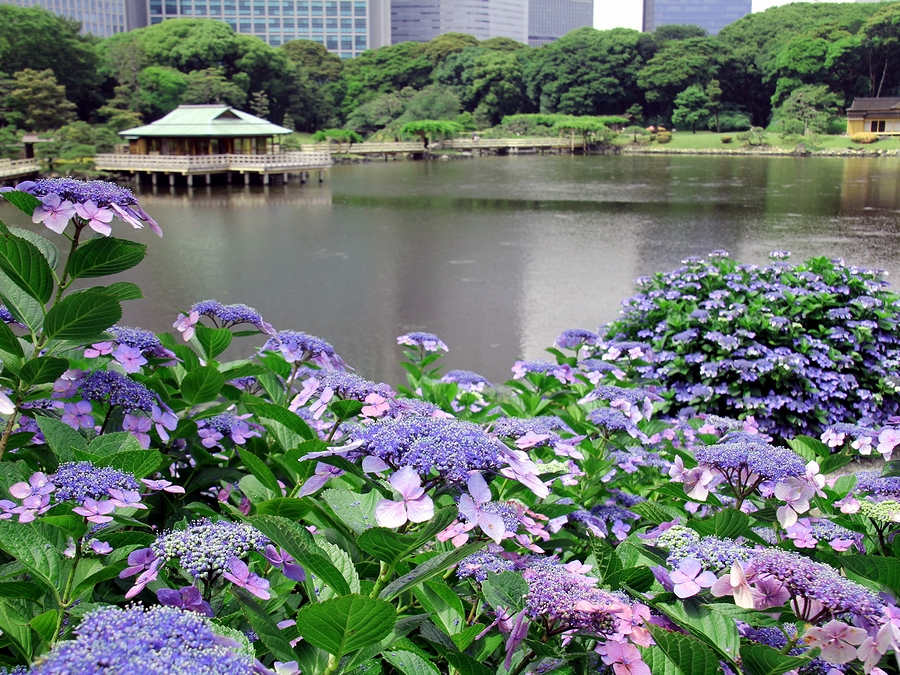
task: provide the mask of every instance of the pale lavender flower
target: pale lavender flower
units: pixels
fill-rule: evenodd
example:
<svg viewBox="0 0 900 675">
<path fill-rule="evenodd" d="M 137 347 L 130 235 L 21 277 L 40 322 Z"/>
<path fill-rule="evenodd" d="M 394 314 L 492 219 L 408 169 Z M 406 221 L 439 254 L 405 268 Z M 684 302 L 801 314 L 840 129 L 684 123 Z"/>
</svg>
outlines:
<svg viewBox="0 0 900 675">
<path fill-rule="evenodd" d="M 66 200 L 61 199 L 59 195 L 54 193 L 50 193 L 40 197 L 41 204 L 36 207 L 33 213 L 32 218 L 33 223 L 43 223 L 50 229 L 60 235 L 65 229 L 72 217 L 76 216 L 76 209 L 74 204 Z"/>
<path fill-rule="evenodd" d="M 857 654 L 856 646 L 861 645 L 867 637 L 867 633 L 864 629 L 852 627 L 841 621 L 833 620 L 821 627 L 810 627 L 803 636 L 804 641 L 811 647 L 821 649 L 820 657 L 831 663 L 840 664 L 848 663 L 856 658 Z"/>
<path fill-rule="evenodd" d="M 678 598 L 686 598 L 694 596 L 701 592 L 702 588 L 707 588 L 715 584 L 716 578 L 712 572 L 704 571 L 699 560 L 688 558 L 680 562 L 678 568 L 670 573 L 670 577 L 674 585 L 674 592 Z"/>
<path fill-rule="evenodd" d="M 74 205 L 75 213 L 93 230 L 103 236 L 110 236 L 112 229 L 109 224 L 112 220 L 114 215 L 110 209 L 98 206 L 92 199 L 85 202 Z"/>
<path fill-rule="evenodd" d="M 115 506 L 111 501 L 105 500 L 99 502 L 91 498 L 86 498 L 80 506 L 73 508 L 73 512 L 86 517 L 89 522 L 100 524 L 111 522 L 113 519 L 109 514 L 115 510 Z"/>
<path fill-rule="evenodd" d="M 146 449 L 149 448 L 151 439 L 148 433 L 152 426 L 152 420 L 144 416 L 138 416 L 127 413 L 123 419 L 123 430 L 128 432 L 138 440 L 142 448 Z"/>
<path fill-rule="evenodd" d="M 479 527 L 484 533 L 498 544 L 500 544 L 507 530 L 503 517 L 481 508 L 492 501 L 491 492 L 484 479 L 479 472 L 473 471 L 469 476 L 467 484 L 469 492 L 461 495 L 459 503 L 459 511 L 469 522 L 473 526 Z"/>
<path fill-rule="evenodd" d="M 112 353 L 115 360 L 121 364 L 126 373 L 135 373 L 140 371 L 141 367 L 147 364 L 148 360 L 144 357 L 139 348 L 129 346 L 122 344 Z"/>
<path fill-rule="evenodd" d="M 255 596 L 267 601 L 272 596 L 269 592 L 269 581 L 250 571 L 247 565 L 236 556 L 228 560 L 228 569 L 223 573 L 223 577 L 237 586 L 245 589 Z"/>
<path fill-rule="evenodd" d="M 424 522 L 432 518 L 434 514 L 434 505 L 432 499 L 425 492 L 421 485 L 421 479 L 415 469 L 410 466 L 405 466 L 391 476 L 390 484 L 401 496 L 401 501 L 381 500 L 376 506 L 375 513 L 378 526 L 392 528 L 400 527 L 408 521 L 416 523 Z"/>
<path fill-rule="evenodd" d="M 416 347 L 425 352 L 435 352 L 439 350 L 448 351 L 447 345 L 434 334 L 425 332 L 411 332 L 397 337 L 397 344 Z"/>
<path fill-rule="evenodd" d="M 195 612 L 203 616 L 209 617 L 213 617 L 214 613 L 211 608 L 210 604 L 202 598 L 200 591 L 196 586 L 190 585 L 177 590 L 166 588 L 161 589 L 157 591 L 157 597 L 161 605 L 166 606 L 175 607 L 189 611 Z"/>
</svg>

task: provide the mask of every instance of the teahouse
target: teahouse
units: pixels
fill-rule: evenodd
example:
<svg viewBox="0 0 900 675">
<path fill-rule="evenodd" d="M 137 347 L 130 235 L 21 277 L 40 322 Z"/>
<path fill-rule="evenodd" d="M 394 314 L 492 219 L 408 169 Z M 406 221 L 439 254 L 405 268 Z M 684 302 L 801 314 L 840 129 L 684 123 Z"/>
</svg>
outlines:
<svg viewBox="0 0 900 675">
<path fill-rule="evenodd" d="M 848 121 L 847 126 L 848 135 L 865 132 L 889 135 L 900 135 L 900 97 L 885 97 L 883 98 L 856 98 L 847 110 Z"/>
<path fill-rule="evenodd" d="M 147 172 L 156 184 L 156 173 L 168 174 L 170 184 L 174 184 L 176 174 L 186 175 L 189 185 L 193 185 L 193 174 L 205 174 L 208 185 L 212 173 L 225 173 L 236 172 L 243 174 L 247 183 L 251 173 L 259 173 L 267 185 L 270 173 L 283 173 L 286 181 L 289 173 L 317 168 L 321 170 L 331 165 L 329 153 L 278 153 L 275 141 L 277 137 L 290 134 L 291 130 L 229 106 L 217 105 L 182 105 L 162 118 L 150 124 L 122 131 L 120 135 L 129 141 L 129 153 L 97 155 L 96 162 L 98 170 L 114 171 Z"/>
</svg>

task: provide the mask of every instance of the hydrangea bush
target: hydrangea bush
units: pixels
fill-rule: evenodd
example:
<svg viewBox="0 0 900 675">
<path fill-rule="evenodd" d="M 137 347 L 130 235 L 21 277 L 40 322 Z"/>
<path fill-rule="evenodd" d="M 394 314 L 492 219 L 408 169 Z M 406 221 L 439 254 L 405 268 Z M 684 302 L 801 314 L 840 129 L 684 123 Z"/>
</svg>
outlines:
<svg viewBox="0 0 900 675">
<path fill-rule="evenodd" d="M 249 306 L 204 300 L 174 316 L 173 333 L 158 334 L 120 325 L 121 303 L 141 296 L 128 281 L 72 291 L 71 281 L 121 273 L 140 263 L 145 247 L 113 236 L 110 212 L 134 227 L 151 221 L 128 191 L 108 184 L 65 180 L 28 183 L 2 196 L 71 243 L 64 259 L 47 234 L 0 226 L 0 361 L 0 660 L 7 672 L 40 674 L 351 675 L 522 675 L 526 673 L 822 675 L 895 672 L 900 628 L 900 565 L 895 537 L 900 527 L 900 466 L 827 478 L 858 454 L 890 458 L 900 433 L 886 396 L 861 419 L 825 426 L 817 438 L 800 433 L 823 422 L 796 423 L 773 408 L 681 409 L 664 385 L 649 336 L 609 341 L 586 329 L 564 331 L 544 361 L 518 361 L 502 386 L 466 370 L 443 372 L 439 358 L 450 348 L 434 334 L 417 332 L 398 337 L 408 382 L 396 388 L 351 372 L 329 342 L 288 327 L 273 327 Z M 245 358 L 226 362 L 219 358 L 235 339 L 245 340 Z M 888 319 L 878 330 L 878 344 L 890 345 Z M 870 297 L 888 299 L 880 285 Z"/>
</svg>

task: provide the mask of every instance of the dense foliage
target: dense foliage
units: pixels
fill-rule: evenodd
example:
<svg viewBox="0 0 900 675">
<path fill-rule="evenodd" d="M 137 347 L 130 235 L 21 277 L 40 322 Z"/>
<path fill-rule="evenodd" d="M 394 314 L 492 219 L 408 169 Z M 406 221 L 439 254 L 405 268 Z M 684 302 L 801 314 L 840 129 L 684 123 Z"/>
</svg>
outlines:
<svg viewBox="0 0 900 675">
<path fill-rule="evenodd" d="M 237 35 L 223 22 L 201 19 L 177 19 L 99 40 L 77 35 L 77 25 L 37 7 L 0 6 L 0 122 L 10 130 L 45 131 L 61 125 L 75 111 L 82 121 L 104 123 L 117 130 L 164 115 L 180 103 L 228 103 L 304 132 L 342 127 L 364 134 L 381 132 L 379 139 L 399 138 L 404 124 L 424 120 L 452 121 L 483 131 L 500 123 L 504 116 L 533 113 L 587 116 L 631 114 L 636 123 L 739 131 L 776 122 L 773 132 L 841 133 L 843 110 L 858 96 L 897 96 L 900 79 L 892 61 L 900 35 L 900 5 L 877 3 L 797 3 L 747 15 L 713 37 L 694 26 L 661 26 L 653 35 L 623 28 L 604 31 L 581 27 L 553 43 L 534 49 L 504 37 L 483 41 L 457 33 L 444 34 L 427 43 L 403 43 L 372 50 L 343 61 L 316 42 L 294 39 L 275 49 L 254 36 Z"/>
<path fill-rule="evenodd" d="M 900 636 L 900 563 L 894 542 L 900 516 L 898 466 L 834 478 L 855 453 L 890 458 L 900 439 L 896 416 L 880 426 L 871 419 L 890 403 L 866 407 L 867 418 L 775 445 L 764 429 L 771 419 L 737 408 L 717 414 L 664 415 L 669 398 L 647 344 L 603 341 L 595 332 L 573 328 L 559 335 L 549 361 L 518 361 L 509 382 L 496 387 L 474 372 L 441 370 L 438 359 L 449 347 L 433 334 L 416 332 L 398 337 L 409 382 L 398 391 L 352 372 L 328 342 L 306 333 L 272 326 L 249 306 L 201 300 L 177 316 L 173 335 L 120 326 L 121 303 L 141 296 L 127 280 L 74 290 L 72 283 L 127 272 L 143 259 L 146 246 L 111 236 L 123 223 L 162 232 L 129 191 L 108 183 L 43 178 L 2 195 L 52 234 L 0 226 L 0 360 L 0 388 L 0 659 L 16 673 L 174 673 L 179 675 L 272 674 L 518 675 L 554 671 L 625 675 L 746 673 L 891 673 Z M 754 270 L 717 258 L 679 273 L 741 285 L 747 275 L 781 277 L 769 318 L 791 322 L 802 311 L 821 312 L 823 285 L 848 286 L 861 302 L 846 303 L 857 325 L 888 297 L 876 275 L 822 261 Z M 219 361 L 234 339 L 247 339 L 246 359 Z M 50 238 L 69 240 L 65 258 Z M 809 325 L 808 342 L 826 339 Z M 867 330 L 897 333 L 888 323 Z M 732 302 L 733 322 L 746 314 Z"/>
</svg>

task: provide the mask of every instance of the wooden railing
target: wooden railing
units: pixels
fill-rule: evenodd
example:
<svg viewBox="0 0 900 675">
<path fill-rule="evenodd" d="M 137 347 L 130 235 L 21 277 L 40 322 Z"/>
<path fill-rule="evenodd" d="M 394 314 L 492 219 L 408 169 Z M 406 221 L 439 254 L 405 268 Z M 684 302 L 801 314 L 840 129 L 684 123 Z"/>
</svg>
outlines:
<svg viewBox="0 0 900 675">
<path fill-rule="evenodd" d="M 366 154 L 399 153 L 420 153 L 425 151 L 424 143 L 420 142 L 363 142 L 351 144 L 325 143 L 302 145 L 303 152 L 329 152 L 333 154 Z"/>
<path fill-rule="evenodd" d="M 188 156 L 112 154 L 98 154 L 95 158 L 96 168 L 100 170 L 111 170 L 183 173 L 212 173 L 228 171 L 274 172 L 295 170 L 328 168 L 333 164 L 329 152 L 290 152 L 268 155 L 254 155 L 232 154 Z"/>
<path fill-rule="evenodd" d="M 37 159 L 24 159 L 18 160 L 0 159 L 0 178 L 9 178 L 17 176 L 22 176 L 40 171 L 40 166 Z"/>
<path fill-rule="evenodd" d="M 570 147 L 571 142 L 569 138 L 549 137 L 532 137 L 519 138 L 493 139 L 482 139 L 474 140 L 470 138 L 457 138 L 443 141 L 443 148 L 462 149 L 490 149 L 513 148 L 559 148 Z"/>
<path fill-rule="evenodd" d="M 446 139 L 442 141 L 434 141 L 429 144 L 429 150 L 446 149 L 471 150 L 486 149 L 533 148 L 569 148 L 572 142 L 570 138 L 550 137 L 503 138 L 499 139 L 478 139 L 466 138 Z M 421 153 L 427 151 L 423 142 L 363 142 L 353 144 L 321 143 L 301 146 L 304 151 L 330 152 L 332 154 L 361 154 Z M 580 137 L 576 141 L 576 146 L 580 141 Z"/>
</svg>

